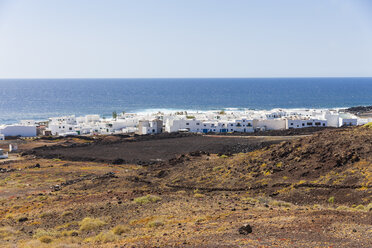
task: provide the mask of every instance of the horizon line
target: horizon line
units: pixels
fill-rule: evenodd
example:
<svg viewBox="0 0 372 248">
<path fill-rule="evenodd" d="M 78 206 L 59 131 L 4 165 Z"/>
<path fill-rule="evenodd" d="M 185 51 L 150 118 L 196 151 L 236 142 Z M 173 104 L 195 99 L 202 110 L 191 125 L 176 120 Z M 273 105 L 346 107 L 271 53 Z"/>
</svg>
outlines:
<svg viewBox="0 0 372 248">
<path fill-rule="evenodd" d="M 372 78 L 372 76 L 315 76 L 303 77 L 305 76 L 287 77 L 283 76 L 281 77 L 49 77 L 51 78 L 46 77 L 36 78 L 38 77 L 32 78 L 34 77 L 26 78 L 0 78 L 0 80 L 61 80 L 70 79 L 74 80 L 85 79 L 91 80 L 92 79 L 303 79 L 330 78 Z"/>
</svg>

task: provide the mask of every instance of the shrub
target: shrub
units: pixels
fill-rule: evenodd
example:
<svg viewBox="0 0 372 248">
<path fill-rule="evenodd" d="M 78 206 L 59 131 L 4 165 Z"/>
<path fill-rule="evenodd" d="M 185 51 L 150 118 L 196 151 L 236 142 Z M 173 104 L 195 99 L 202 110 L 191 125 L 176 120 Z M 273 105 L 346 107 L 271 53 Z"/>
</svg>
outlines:
<svg viewBox="0 0 372 248">
<path fill-rule="evenodd" d="M 38 217 L 43 218 L 50 218 L 54 216 L 56 214 L 53 212 L 45 212 L 39 215 L 41 216 Z"/>
<path fill-rule="evenodd" d="M 365 207 L 363 205 L 359 205 L 355 208 L 358 210 L 365 210 Z"/>
<path fill-rule="evenodd" d="M 1 227 L 0 230 L 0 239 L 4 239 L 8 237 L 12 236 L 16 233 L 9 227 Z"/>
<path fill-rule="evenodd" d="M 113 233 L 117 235 L 122 235 L 120 234 L 126 233 L 130 231 L 130 228 L 126 226 L 122 225 L 117 225 L 119 226 L 115 226 L 112 230 Z"/>
<path fill-rule="evenodd" d="M 196 198 L 203 198 L 204 196 L 204 195 L 199 193 L 195 193 L 194 196 Z"/>
<path fill-rule="evenodd" d="M 280 162 L 276 164 L 276 167 L 280 168 L 284 165 L 282 164 L 284 163 Z"/>
<path fill-rule="evenodd" d="M 80 233 L 76 230 L 71 230 L 67 231 L 63 231 L 62 233 L 62 236 L 66 237 L 71 236 L 78 236 L 79 234 Z"/>
<path fill-rule="evenodd" d="M 372 203 L 369 203 L 366 208 L 367 211 L 372 211 Z"/>
<path fill-rule="evenodd" d="M 140 204 L 155 203 L 161 200 L 161 198 L 157 196 L 149 195 L 145 196 L 144 196 L 136 198 L 134 200 L 135 203 Z"/>
<path fill-rule="evenodd" d="M 223 154 L 223 155 L 220 156 L 220 158 L 228 158 L 228 156 Z"/>
<path fill-rule="evenodd" d="M 332 195 L 328 200 L 329 203 L 333 204 L 334 203 L 334 199 L 335 199 Z"/>
<path fill-rule="evenodd" d="M 364 125 L 362 126 L 365 127 L 372 129 L 372 122 L 370 122 Z"/>
<path fill-rule="evenodd" d="M 60 236 L 58 232 L 54 230 L 47 230 L 41 229 L 37 229 L 34 234 L 33 237 L 36 238 L 40 238 L 45 236 L 46 237 L 58 237 Z"/>
<path fill-rule="evenodd" d="M 67 211 L 63 212 L 61 216 L 64 217 L 70 216 L 74 214 L 73 213 L 72 211 Z"/>
<path fill-rule="evenodd" d="M 81 232 L 82 231 L 91 231 L 96 230 L 105 225 L 106 223 L 103 221 L 102 220 L 88 217 L 86 217 L 79 223 Z"/>
<path fill-rule="evenodd" d="M 164 226 L 164 222 L 163 222 L 159 220 L 156 220 L 152 221 L 148 223 L 148 227 L 152 228 L 157 227 Z"/>
<path fill-rule="evenodd" d="M 341 211 L 346 211 L 351 210 L 346 206 L 339 206 L 335 209 Z"/>
<path fill-rule="evenodd" d="M 97 235 L 94 237 L 89 238 L 84 241 L 88 242 L 101 243 L 106 243 L 113 242 L 117 240 L 117 237 L 113 232 L 109 231 L 105 231 L 107 232 L 102 232 Z"/>
<path fill-rule="evenodd" d="M 49 244 L 50 243 L 54 240 L 49 236 L 41 236 L 39 239 L 40 242 Z"/>
</svg>

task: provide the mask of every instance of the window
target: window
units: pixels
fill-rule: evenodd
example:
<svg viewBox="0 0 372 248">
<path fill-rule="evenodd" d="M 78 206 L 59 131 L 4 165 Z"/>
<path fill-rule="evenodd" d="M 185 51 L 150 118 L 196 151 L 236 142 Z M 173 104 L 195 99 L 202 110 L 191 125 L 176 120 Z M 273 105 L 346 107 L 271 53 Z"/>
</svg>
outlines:
<svg viewBox="0 0 372 248">
<path fill-rule="evenodd" d="M 323 126 L 325 126 L 325 123 L 323 123 Z"/>
<path fill-rule="evenodd" d="M 315 125 L 320 126 L 322 124 L 320 122 L 316 122 Z"/>
<path fill-rule="evenodd" d="M 233 126 L 233 124 L 230 125 Z"/>
<path fill-rule="evenodd" d="M 245 122 L 245 120 L 242 121 Z"/>
<path fill-rule="evenodd" d="M 200 125 L 200 123 L 196 123 L 196 125 Z"/>
<path fill-rule="evenodd" d="M 186 123 L 186 125 L 189 125 L 189 123 Z"/>
<path fill-rule="evenodd" d="M 302 126 L 305 126 L 304 122 L 303 124 L 302 122 Z"/>
<path fill-rule="evenodd" d="M 291 123 L 289 124 L 293 126 L 293 123 Z"/>
<path fill-rule="evenodd" d="M 72 127 L 70 127 L 69 130 L 72 130 Z"/>
<path fill-rule="evenodd" d="M 251 123 L 248 123 L 247 126 L 250 126 L 248 127 L 252 126 Z"/>
<path fill-rule="evenodd" d="M 309 126 L 312 126 L 312 122 L 307 122 L 308 127 Z"/>
</svg>

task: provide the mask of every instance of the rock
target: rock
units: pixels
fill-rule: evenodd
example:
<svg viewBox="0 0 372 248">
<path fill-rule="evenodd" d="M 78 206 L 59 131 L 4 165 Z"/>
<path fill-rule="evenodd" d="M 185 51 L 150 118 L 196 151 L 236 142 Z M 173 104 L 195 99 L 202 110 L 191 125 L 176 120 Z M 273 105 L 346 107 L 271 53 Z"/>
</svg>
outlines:
<svg viewBox="0 0 372 248">
<path fill-rule="evenodd" d="M 38 162 L 37 164 L 29 166 L 27 167 L 31 169 L 34 168 L 41 168 L 40 164 Z"/>
<path fill-rule="evenodd" d="M 19 222 L 23 222 L 28 221 L 28 218 L 26 217 L 22 217 L 18 219 Z"/>
<path fill-rule="evenodd" d="M 52 191 L 59 191 L 63 188 L 59 185 L 55 185 L 51 186 Z"/>
<path fill-rule="evenodd" d="M 248 233 L 252 233 L 252 227 L 248 224 L 244 224 L 243 226 L 238 229 L 239 233 L 245 235 L 250 234 Z"/>
<path fill-rule="evenodd" d="M 112 164 L 117 165 L 123 164 L 124 162 L 124 160 L 120 158 L 118 158 L 114 160 L 113 159 Z"/>
<path fill-rule="evenodd" d="M 162 170 L 158 172 L 156 176 L 156 177 L 161 178 L 165 177 L 168 173 L 164 170 Z"/>
</svg>

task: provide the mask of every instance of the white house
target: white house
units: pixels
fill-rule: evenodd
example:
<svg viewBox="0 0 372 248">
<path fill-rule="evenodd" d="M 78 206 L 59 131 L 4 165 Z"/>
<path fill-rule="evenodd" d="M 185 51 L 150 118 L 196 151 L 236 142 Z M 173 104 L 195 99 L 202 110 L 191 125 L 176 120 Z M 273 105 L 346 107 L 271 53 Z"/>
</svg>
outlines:
<svg viewBox="0 0 372 248">
<path fill-rule="evenodd" d="M 0 134 L 0 140 L 5 140 L 5 135 L 4 134 Z"/>
<path fill-rule="evenodd" d="M 4 125 L 0 126 L 0 134 L 2 134 L 5 136 L 14 136 L 31 137 L 35 137 L 36 135 L 36 126 L 32 126 L 16 125 Z"/>
<path fill-rule="evenodd" d="M 75 125 L 73 125 L 65 123 L 53 123 L 48 125 L 48 129 L 51 131 L 52 135 L 61 135 L 65 133 L 70 133 L 75 132 Z"/>
<path fill-rule="evenodd" d="M 20 123 L 20 125 L 27 126 L 37 126 L 37 124 L 35 120 L 21 120 Z"/>
<path fill-rule="evenodd" d="M 75 115 L 70 115 L 72 116 L 55 117 L 53 117 L 49 118 L 49 123 L 55 124 L 56 123 L 63 123 L 72 125 L 76 125 L 77 123 Z"/>
<path fill-rule="evenodd" d="M 150 120 L 152 121 L 147 120 L 143 120 L 139 121 L 138 130 L 138 134 L 142 134 L 140 135 L 147 134 L 155 134 L 160 133 L 162 132 L 163 122 L 164 121 L 159 120 L 155 119 L 157 120 Z"/>
<path fill-rule="evenodd" d="M 278 119 L 254 119 L 253 122 L 253 127 L 254 129 L 267 130 L 279 130 L 286 129 L 286 120 L 284 119 L 280 119 L 276 118 Z"/>
<path fill-rule="evenodd" d="M 339 115 L 340 117 L 339 113 L 327 111 L 325 111 L 323 115 L 323 118 L 327 120 L 327 125 L 331 127 L 339 127 Z"/>
<path fill-rule="evenodd" d="M 165 125 L 165 131 L 168 132 L 177 132 L 181 130 L 187 130 L 191 132 L 202 132 L 202 121 L 194 119 L 178 119 L 170 118 L 166 120 Z"/>
<path fill-rule="evenodd" d="M 341 115 L 340 113 L 339 122 L 339 127 L 346 126 L 356 126 L 358 121 L 358 120 L 355 116 L 350 114 L 342 113 Z"/>
<path fill-rule="evenodd" d="M 2 150 L 4 149 L 0 149 L 0 159 L 4 159 L 8 158 L 8 153 L 6 153 Z"/>
<path fill-rule="evenodd" d="M 213 132 L 217 133 L 238 132 L 254 132 L 253 125 L 253 120 L 249 120 L 245 118 L 241 118 L 243 119 L 229 121 L 225 120 L 211 120 L 205 121 L 207 120 L 191 119 L 166 119 L 165 130 L 167 132 L 171 132 L 184 131 L 186 130 L 190 132 L 197 132 L 206 133 Z"/>
<path fill-rule="evenodd" d="M 290 118 L 286 119 L 286 129 L 290 129 L 294 128 L 294 129 L 298 128 L 313 127 L 325 127 L 327 126 L 327 122 L 326 120 L 312 119 L 303 119 Z"/>
</svg>

